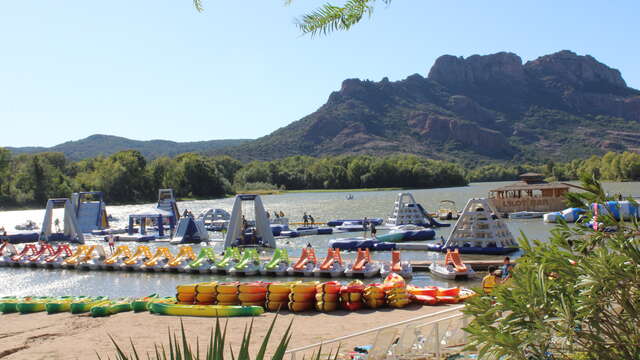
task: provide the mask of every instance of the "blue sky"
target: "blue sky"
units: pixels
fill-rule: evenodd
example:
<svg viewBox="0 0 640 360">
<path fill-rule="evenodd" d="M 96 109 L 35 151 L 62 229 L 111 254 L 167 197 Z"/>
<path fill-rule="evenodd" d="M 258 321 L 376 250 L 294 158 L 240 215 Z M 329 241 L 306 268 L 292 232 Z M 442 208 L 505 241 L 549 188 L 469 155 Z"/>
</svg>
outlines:
<svg viewBox="0 0 640 360">
<path fill-rule="evenodd" d="M 117 135 L 137 139 L 167 139 L 179 141 L 259 137 L 315 111 L 346 78 L 400 80 L 416 72 L 425 76 L 436 58 L 443 54 L 462 56 L 508 51 L 516 53 L 525 61 L 563 49 L 592 55 L 600 61 L 620 70 L 628 85 L 640 89 L 639 2 L 635 0 L 608 2 L 587 0 L 493 1 L 458 0 L 454 1 L 394 0 L 389 8 L 381 4 L 372 18 L 345 33 L 336 33 L 320 38 L 302 37 L 292 22 L 294 18 L 323 2 L 298 0 L 286 8 L 283 0 L 261 0 L 241 1 L 205 0 L 205 13 L 195 12 L 190 0 L 140 0 L 80 1 L 62 0 L 57 1 L 13 1 L 0 3 L 0 120 L 3 125 L 1 146 L 48 146 L 98 133 Z"/>
</svg>

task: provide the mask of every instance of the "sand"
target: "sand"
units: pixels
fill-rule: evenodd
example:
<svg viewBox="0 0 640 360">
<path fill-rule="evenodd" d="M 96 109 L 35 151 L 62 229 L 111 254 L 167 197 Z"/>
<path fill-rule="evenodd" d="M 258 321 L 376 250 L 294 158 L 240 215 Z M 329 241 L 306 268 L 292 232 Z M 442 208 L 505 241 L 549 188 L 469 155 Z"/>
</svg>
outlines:
<svg viewBox="0 0 640 360">
<path fill-rule="evenodd" d="M 133 338 L 139 353 L 145 353 L 153 349 L 153 344 L 167 341 L 168 327 L 178 331 L 180 324 L 180 317 L 154 315 L 147 313 L 120 313 L 107 318 L 92 318 L 87 315 L 73 315 L 66 313 L 51 315 L 43 313 L 25 315 L 13 314 L 0 315 L 0 359 L 6 360 L 23 359 L 97 359 L 96 351 L 104 359 L 108 356 L 115 357 L 114 347 L 109 338 L 109 333 L 125 350 L 130 350 L 129 339 Z M 331 339 L 391 323 L 445 310 L 449 306 L 422 306 L 412 305 L 403 309 L 395 309 L 363 310 L 351 313 L 343 311 L 338 311 L 326 314 L 321 313 L 279 314 L 270 351 L 274 349 L 289 324 L 293 319 L 293 335 L 289 349 Z M 255 353 L 275 314 L 267 313 L 258 317 L 250 318 L 229 318 L 228 335 L 229 342 L 235 348 L 239 347 L 244 327 L 253 319 L 254 323 L 254 337 L 252 343 Z M 196 337 L 200 338 L 201 343 L 207 341 L 215 319 L 205 318 L 183 317 L 183 321 L 189 338 L 193 339 L 194 347 Z M 346 341 L 341 345 L 345 353 L 356 345 L 370 344 L 373 340 L 373 334 Z"/>
</svg>

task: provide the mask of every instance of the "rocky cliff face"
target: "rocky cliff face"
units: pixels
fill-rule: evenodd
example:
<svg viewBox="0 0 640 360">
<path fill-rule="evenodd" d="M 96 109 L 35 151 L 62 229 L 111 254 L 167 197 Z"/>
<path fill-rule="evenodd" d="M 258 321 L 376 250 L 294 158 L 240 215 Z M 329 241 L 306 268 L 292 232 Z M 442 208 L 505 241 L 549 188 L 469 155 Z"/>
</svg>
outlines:
<svg viewBox="0 0 640 360">
<path fill-rule="evenodd" d="M 569 51 L 561 51 L 524 63 L 518 55 L 507 52 L 465 58 L 446 55 L 439 57 L 431 68 L 426 78 L 417 73 L 395 83 L 386 78 L 379 82 L 349 79 L 342 83 L 340 90 L 331 94 L 326 104 L 315 112 L 288 126 L 231 152 L 238 157 L 268 159 L 285 155 L 303 154 L 320 156 L 350 153 L 367 153 L 378 154 L 394 152 L 416 153 L 436 158 L 475 161 L 495 159 L 564 159 L 588 156 L 610 150 L 637 149 L 640 135 L 640 92 L 627 86 L 619 71 L 599 62 L 589 55 L 581 56 Z"/>
</svg>

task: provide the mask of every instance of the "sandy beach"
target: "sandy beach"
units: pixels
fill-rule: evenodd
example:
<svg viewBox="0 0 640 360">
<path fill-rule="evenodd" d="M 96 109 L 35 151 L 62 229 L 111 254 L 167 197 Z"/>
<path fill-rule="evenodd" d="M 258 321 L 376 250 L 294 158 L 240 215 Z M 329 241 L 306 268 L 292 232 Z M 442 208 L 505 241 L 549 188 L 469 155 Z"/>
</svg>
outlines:
<svg viewBox="0 0 640 360">
<path fill-rule="evenodd" d="M 96 352 L 103 358 L 115 355 L 113 344 L 109 340 L 109 334 L 113 336 L 120 345 L 129 350 L 129 338 L 134 339 L 138 351 L 142 354 L 153 349 L 153 343 L 166 342 L 168 329 L 179 330 L 180 318 L 177 317 L 128 312 L 119 314 L 106 318 L 92 318 L 87 315 L 72 315 L 68 313 L 49 315 L 42 313 L 25 315 L 9 314 L 0 316 L 0 359 L 12 360 L 17 359 L 97 359 Z M 448 306 L 421 306 L 413 305 L 403 309 L 364 310 L 356 312 L 337 311 L 330 313 L 304 313 L 300 314 L 284 313 L 279 315 L 274 332 L 274 340 L 269 351 L 273 350 L 289 324 L 293 319 L 293 335 L 289 349 L 323 341 L 379 326 L 445 310 Z M 252 318 L 228 318 L 228 341 L 235 349 L 239 347 L 244 326 L 254 320 L 254 338 L 252 342 L 255 352 L 274 317 L 274 312 Z M 195 338 L 199 337 L 201 342 L 208 341 L 210 330 L 215 323 L 215 319 L 205 318 L 183 317 L 188 337 L 192 339 L 195 348 Z M 374 334 L 346 341 L 341 347 L 345 352 L 352 349 L 354 345 L 363 345 L 372 343 Z"/>
</svg>

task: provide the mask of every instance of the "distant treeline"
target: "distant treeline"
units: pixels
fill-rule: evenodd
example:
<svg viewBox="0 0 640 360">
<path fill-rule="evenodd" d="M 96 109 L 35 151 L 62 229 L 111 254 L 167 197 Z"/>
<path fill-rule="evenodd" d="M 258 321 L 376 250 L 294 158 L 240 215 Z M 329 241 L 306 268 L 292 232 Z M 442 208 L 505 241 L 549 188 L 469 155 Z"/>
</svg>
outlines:
<svg viewBox="0 0 640 360">
<path fill-rule="evenodd" d="M 473 182 L 517 180 L 519 174 L 526 172 L 536 172 L 544 174 L 548 180 L 558 181 L 577 180 L 584 174 L 590 175 L 594 174 L 602 180 L 621 181 L 640 181 L 640 154 L 629 152 L 618 153 L 610 152 L 601 157 L 595 156 L 581 160 L 575 160 L 565 163 L 557 163 L 550 161 L 542 165 L 527 165 L 493 164 L 476 167 L 468 171 L 466 176 L 468 181 Z"/>
<path fill-rule="evenodd" d="M 271 161 L 256 161 L 244 163 L 227 156 L 209 157 L 192 153 L 186 153 L 173 158 L 161 157 L 149 162 L 137 150 L 122 151 L 107 157 L 99 157 L 74 162 L 68 161 L 62 153 L 23 154 L 14 156 L 7 150 L 0 148 L 0 204 L 1 208 L 36 206 L 43 206 L 48 198 L 67 197 L 74 191 L 103 191 L 108 203 L 131 203 L 156 201 L 158 188 L 173 188 L 177 196 L 183 198 L 216 198 L 244 191 L 282 189 L 290 190 L 372 188 L 398 187 L 405 188 L 428 188 L 466 185 L 470 181 L 516 180 L 520 173 L 531 171 L 541 172 L 550 178 L 560 180 L 577 179 L 581 173 L 598 173 L 602 179 L 617 180 L 640 180 L 640 155 L 633 153 L 609 153 L 603 156 L 563 163 L 549 163 L 537 166 L 531 165 L 518 166 L 493 164 L 466 170 L 457 164 L 411 155 L 398 155 L 380 156 L 356 155 L 321 158 L 297 156 Z"/>
<path fill-rule="evenodd" d="M 397 155 L 381 157 L 367 156 L 340 156 L 329 158 L 317 158 L 298 156 L 267 162 L 256 161 L 244 164 L 228 156 L 209 157 L 192 153 L 186 153 L 173 158 L 161 157 L 149 162 L 137 151 L 122 151 L 107 157 L 99 157 L 73 162 L 68 161 L 61 153 L 22 154 L 14 156 L 8 151 L 0 148 L 0 200 L 3 208 L 25 206 L 43 206 L 48 198 L 67 197 L 74 191 L 103 191 L 108 203 L 128 203 L 156 201 L 158 188 L 173 188 L 177 196 L 183 198 L 215 198 L 244 191 L 282 189 L 294 190 L 398 187 L 423 188 L 467 185 L 464 170 L 458 165 L 411 155 Z"/>
</svg>

